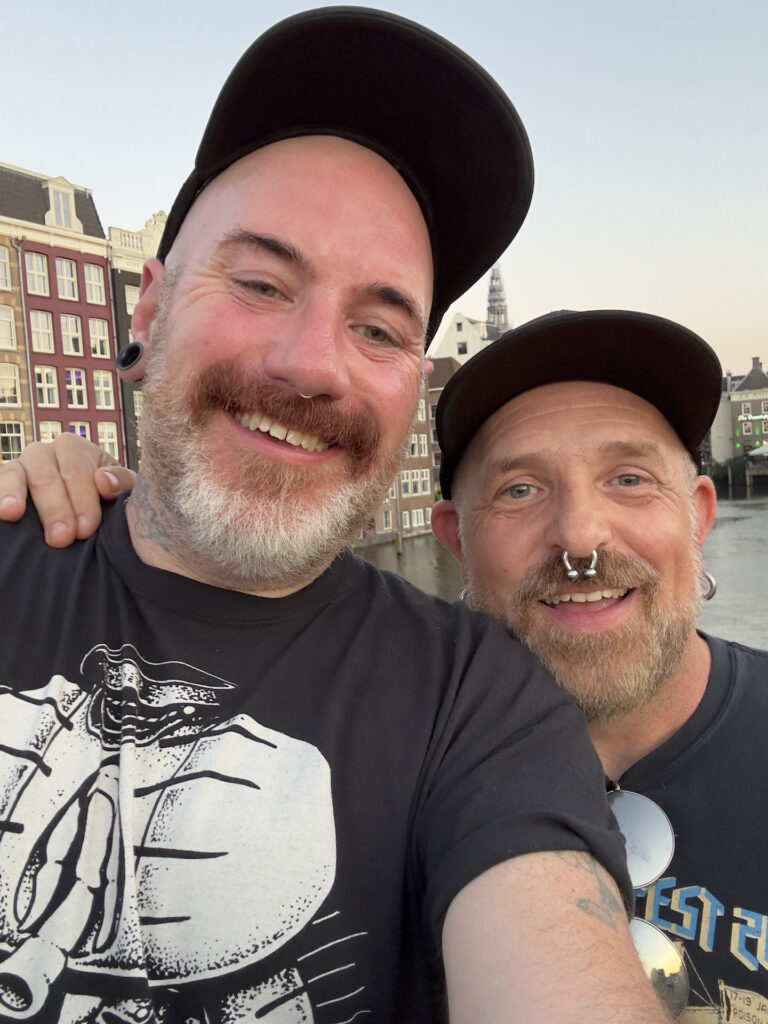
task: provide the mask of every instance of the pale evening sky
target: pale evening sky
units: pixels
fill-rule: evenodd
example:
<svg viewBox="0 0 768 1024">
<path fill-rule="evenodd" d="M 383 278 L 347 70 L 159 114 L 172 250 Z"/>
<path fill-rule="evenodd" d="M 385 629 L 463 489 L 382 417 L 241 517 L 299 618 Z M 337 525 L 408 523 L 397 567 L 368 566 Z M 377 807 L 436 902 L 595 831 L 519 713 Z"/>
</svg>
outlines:
<svg viewBox="0 0 768 1024">
<path fill-rule="evenodd" d="M 754 354 L 768 364 L 768 0 L 580 0 L 530 0 L 523 2 L 409 0 L 374 4 L 421 22 L 463 47 L 501 83 L 520 113 L 531 139 L 536 171 L 535 199 L 525 225 L 500 262 L 512 321 L 517 324 L 552 309 L 629 308 L 658 313 L 684 323 L 705 337 L 733 373 L 747 372 Z M 91 188 L 103 224 L 138 230 L 152 213 L 169 206 L 192 165 L 199 138 L 221 84 L 247 45 L 274 21 L 317 3 L 178 0 L 140 0 L 125 4 L 72 0 L 64 5 L 43 2 L 6 4 L 1 24 L 4 108 L 0 161 Z M 454 306 L 469 316 L 484 317 L 487 277 Z"/>
</svg>

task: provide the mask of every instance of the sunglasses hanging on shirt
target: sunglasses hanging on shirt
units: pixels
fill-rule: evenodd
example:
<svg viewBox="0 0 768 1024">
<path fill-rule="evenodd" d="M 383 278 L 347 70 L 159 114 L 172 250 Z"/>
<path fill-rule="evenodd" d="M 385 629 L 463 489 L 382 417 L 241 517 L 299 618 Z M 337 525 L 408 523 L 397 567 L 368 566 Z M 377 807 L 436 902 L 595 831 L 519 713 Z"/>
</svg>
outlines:
<svg viewBox="0 0 768 1024">
<path fill-rule="evenodd" d="M 670 864 L 675 848 L 674 832 L 667 816 L 657 804 L 643 795 L 616 787 L 607 794 L 609 803 L 625 839 L 628 869 L 633 888 L 646 888 L 660 877 Z M 687 1004 L 689 992 L 689 980 L 682 954 L 664 932 L 646 920 L 635 918 L 629 923 L 632 938 L 645 972 L 666 1009 L 675 1019 L 681 1015 Z"/>
</svg>

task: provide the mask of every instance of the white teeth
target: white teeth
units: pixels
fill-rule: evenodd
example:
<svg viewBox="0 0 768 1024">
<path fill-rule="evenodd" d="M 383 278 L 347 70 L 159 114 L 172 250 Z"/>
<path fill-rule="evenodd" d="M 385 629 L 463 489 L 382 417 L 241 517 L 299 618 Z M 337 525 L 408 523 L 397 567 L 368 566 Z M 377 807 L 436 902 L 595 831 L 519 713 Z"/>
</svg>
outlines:
<svg viewBox="0 0 768 1024">
<path fill-rule="evenodd" d="M 295 447 L 300 447 L 308 451 L 321 452 L 325 451 L 329 446 L 314 435 L 310 435 L 294 429 L 289 428 L 258 413 L 251 414 L 235 413 L 233 418 L 244 427 L 252 431 L 260 431 L 280 440 L 284 440 Z"/>
<path fill-rule="evenodd" d="M 596 602 L 602 599 L 608 599 L 619 598 L 623 596 L 627 593 L 627 589 L 606 589 L 588 592 L 583 591 L 561 594 L 545 600 L 545 604 L 554 606 L 564 602 L 584 603 L 591 602 Z"/>
</svg>

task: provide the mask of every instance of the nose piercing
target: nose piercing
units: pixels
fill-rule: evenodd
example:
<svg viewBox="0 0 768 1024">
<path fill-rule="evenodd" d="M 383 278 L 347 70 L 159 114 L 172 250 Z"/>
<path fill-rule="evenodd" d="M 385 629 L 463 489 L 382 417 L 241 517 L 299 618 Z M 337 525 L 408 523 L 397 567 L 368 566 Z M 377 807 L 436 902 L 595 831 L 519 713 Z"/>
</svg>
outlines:
<svg viewBox="0 0 768 1024">
<path fill-rule="evenodd" d="M 564 550 L 562 556 L 563 565 L 566 570 L 567 578 L 570 580 L 576 580 L 579 576 L 579 571 L 571 566 L 567 550 Z"/>
<path fill-rule="evenodd" d="M 579 570 L 574 568 L 571 564 L 568 551 L 564 550 L 562 556 L 563 565 L 566 571 L 567 578 L 572 581 L 578 580 L 580 574 Z M 596 549 L 593 549 L 589 567 L 584 570 L 582 574 L 585 579 L 590 580 L 595 578 L 597 574 L 596 568 L 598 556 Z"/>
<path fill-rule="evenodd" d="M 299 392 L 299 396 L 304 399 L 309 399 L 313 397 L 314 396 L 306 394 L 300 393 Z"/>
</svg>

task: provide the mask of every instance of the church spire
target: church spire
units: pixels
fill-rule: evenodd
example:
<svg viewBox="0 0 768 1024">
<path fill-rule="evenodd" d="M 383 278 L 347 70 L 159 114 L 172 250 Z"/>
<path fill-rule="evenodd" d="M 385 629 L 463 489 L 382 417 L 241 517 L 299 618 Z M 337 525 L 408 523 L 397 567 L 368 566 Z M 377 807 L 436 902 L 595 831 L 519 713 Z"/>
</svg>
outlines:
<svg viewBox="0 0 768 1024">
<path fill-rule="evenodd" d="M 488 325 L 496 328 L 499 333 L 506 331 L 509 327 L 506 298 L 500 271 L 498 264 L 493 266 L 491 273 L 488 296 L 487 321 Z"/>
</svg>

